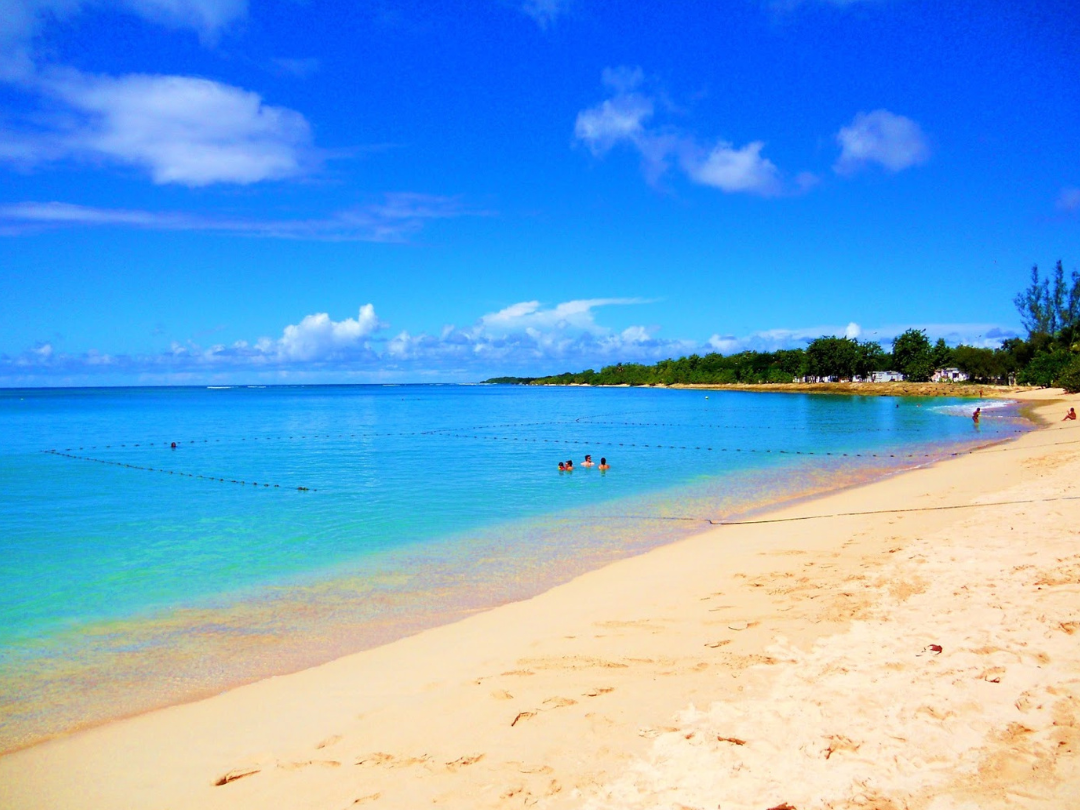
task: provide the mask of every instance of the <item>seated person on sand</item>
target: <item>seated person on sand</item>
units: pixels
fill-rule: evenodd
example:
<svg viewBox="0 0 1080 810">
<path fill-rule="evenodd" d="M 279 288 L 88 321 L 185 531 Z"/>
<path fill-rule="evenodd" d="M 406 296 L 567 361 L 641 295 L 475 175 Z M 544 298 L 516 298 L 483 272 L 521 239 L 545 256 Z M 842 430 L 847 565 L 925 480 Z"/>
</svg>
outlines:
<svg viewBox="0 0 1080 810">
<path fill-rule="evenodd" d="M 592 459 L 590 454 L 586 454 L 582 466 L 586 467 L 590 467 L 594 466 Z"/>
<path fill-rule="evenodd" d="M 605 471 L 610 469 L 610 465 L 608 464 L 605 457 L 602 457 L 598 466 L 598 470 Z"/>
<path fill-rule="evenodd" d="M 1071 420 L 1076 420 L 1077 418 L 1076 412 L 1074 407 L 1070 407 L 1066 415 L 1062 421 Z"/>
</svg>

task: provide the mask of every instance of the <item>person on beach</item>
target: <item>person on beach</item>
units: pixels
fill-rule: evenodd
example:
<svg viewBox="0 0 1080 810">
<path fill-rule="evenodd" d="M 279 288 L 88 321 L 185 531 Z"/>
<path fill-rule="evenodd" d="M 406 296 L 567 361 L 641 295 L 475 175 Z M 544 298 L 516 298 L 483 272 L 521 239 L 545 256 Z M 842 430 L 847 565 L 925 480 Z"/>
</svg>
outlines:
<svg viewBox="0 0 1080 810">
<path fill-rule="evenodd" d="M 590 454 L 585 454 L 584 461 L 582 466 L 586 467 L 590 467 L 594 466 L 594 462 L 593 462 Z"/>
<path fill-rule="evenodd" d="M 1077 418 L 1076 412 L 1074 407 L 1070 407 L 1067 413 L 1062 421 L 1072 420 L 1076 420 Z"/>
<path fill-rule="evenodd" d="M 610 468 L 605 457 L 602 457 L 598 466 L 598 470 L 603 471 L 609 470 Z"/>
<path fill-rule="evenodd" d="M 972 415 L 973 423 L 977 425 L 979 424 L 981 412 L 981 407 L 977 407 Z"/>
</svg>

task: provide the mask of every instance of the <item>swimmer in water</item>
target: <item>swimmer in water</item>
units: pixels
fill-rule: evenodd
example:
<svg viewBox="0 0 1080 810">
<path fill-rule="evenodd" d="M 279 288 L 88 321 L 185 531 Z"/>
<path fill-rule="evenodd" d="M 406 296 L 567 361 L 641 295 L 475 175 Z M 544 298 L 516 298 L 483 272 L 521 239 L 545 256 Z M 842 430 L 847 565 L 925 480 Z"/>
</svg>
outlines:
<svg viewBox="0 0 1080 810">
<path fill-rule="evenodd" d="M 586 467 L 590 467 L 594 466 L 592 459 L 590 454 L 586 454 L 582 466 Z"/>
<path fill-rule="evenodd" d="M 602 471 L 610 470 L 610 465 L 608 465 L 606 458 L 602 457 L 599 464 L 598 469 Z"/>
<path fill-rule="evenodd" d="M 979 424 L 981 412 L 981 407 L 977 407 L 972 415 L 973 422 L 975 425 Z"/>
<path fill-rule="evenodd" d="M 566 467 L 564 462 L 560 461 L 558 464 L 558 468 L 560 472 L 561 472 L 565 471 Z"/>
<path fill-rule="evenodd" d="M 566 471 L 573 471 L 573 463 L 572 459 L 566 461 L 565 466 Z"/>
</svg>

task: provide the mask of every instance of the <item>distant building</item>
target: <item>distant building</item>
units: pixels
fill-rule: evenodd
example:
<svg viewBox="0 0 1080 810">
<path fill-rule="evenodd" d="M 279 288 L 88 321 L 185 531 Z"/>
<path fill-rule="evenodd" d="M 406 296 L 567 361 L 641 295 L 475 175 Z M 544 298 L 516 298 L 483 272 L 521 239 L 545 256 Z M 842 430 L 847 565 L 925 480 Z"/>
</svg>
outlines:
<svg viewBox="0 0 1080 810">
<path fill-rule="evenodd" d="M 943 368 L 935 371 L 931 379 L 934 382 L 960 382 L 969 380 L 969 376 L 957 368 Z"/>
<path fill-rule="evenodd" d="M 895 371 L 876 371 L 872 373 L 871 378 L 873 382 L 898 382 L 904 380 L 904 376 L 901 372 Z"/>
</svg>

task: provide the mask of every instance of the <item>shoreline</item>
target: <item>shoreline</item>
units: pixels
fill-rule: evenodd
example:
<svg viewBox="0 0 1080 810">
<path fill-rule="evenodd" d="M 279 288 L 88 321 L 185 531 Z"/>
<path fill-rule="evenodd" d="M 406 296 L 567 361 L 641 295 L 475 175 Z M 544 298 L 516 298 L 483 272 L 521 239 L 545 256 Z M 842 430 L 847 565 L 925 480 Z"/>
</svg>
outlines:
<svg viewBox="0 0 1080 810">
<path fill-rule="evenodd" d="M 526 601 L 506 605 L 302 672 L 251 684 L 196 703 L 179 705 L 53 740 L 0 758 L 0 794 L 10 807 L 53 806 L 266 807 L 270 797 L 318 797 L 345 806 L 361 798 L 385 807 L 410 807 L 439 795 L 453 806 L 519 806 L 527 796 L 552 806 L 574 806 L 589 797 L 599 799 L 627 765 L 639 759 L 690 702 L 715 700 L 765 659 L 778 631 L 805 650 L 822 637 L 839 634 L 865 611 L 829 585 L 838 571 L 861 576 L 860 569 L 880 564 L 894 546 L 963 520 L 966 509 L 894 514 L 885 538 L 870 515 L 807 519 L 816 513 L 895 506 L 898 500 L 933 510 L 964 497 L 971 501 L 1018 483 L 1019 474 L 997 444 L 959 458 L 769 511 L 768 519 L 797 521 L 721 527 L 593 571 Z M 825 592 L 817 606 L 777 605 L 774 585 L 806 575 L 808 562 Z M 1024 435 L 1005 447 L 1036 458 L 1045 427 Z M 573 752 L 560 751 L 560 741 L 568 735 L 581 743 Z"/>
<path fill-rule="evenodd" d="M 813 393 L 866 396 L 921 397 L 950 397 L 970 399 L 1011 399 L 1059 389 L 1045 389 L 1033 386 L 1012 386 L 995 384 L 914 382 L 818 382 L 818 383 L 686 383 L 634 385 L 627 383 L 615 385 L 592 385 L 581 383 L 527 383 L 541 387 L 648 388 L 680 390 L 702 390 L 780 393 Z"/>
<path fill-rule="evenodd" d="M 995 436 L 951 437 L 949 447 L 907 443 L 909 455 L 877 453 L 880 448 L 843 454 L 802 447 L 803 459 L 792 449 L 765 449 L 723 442 L 716 450 L 764 454 L 751 468 L 671 482 L 651 491 L 451 534 L 420 560 L 407 548 L 306 575 L 295 583 L 197 601 L 91 625 L 61 655 L 41 655 L 41 664 L 8 669 L 2 682 L 7 722 L 0 726 L 0 756 L 147 712 L 189 703 L 265 679 L 295 673 L 511 602 L 527 599 L 582 574 L 702 531 L 714 520 L 736 520 L 859 486 L 1002 438 Z M 832 460 L 808 461 L 812 455 L 836 455 Z M 377 583 L 397 580 L 403 585 L 383 587 Z M 466 562 L 473 559 L 487 560 L 480 568 Z M 131 648 L 142 651 L 137 657 L 123 654 Z M 966 429 L 968 420 L 949 419 Z"/>
</svg>

